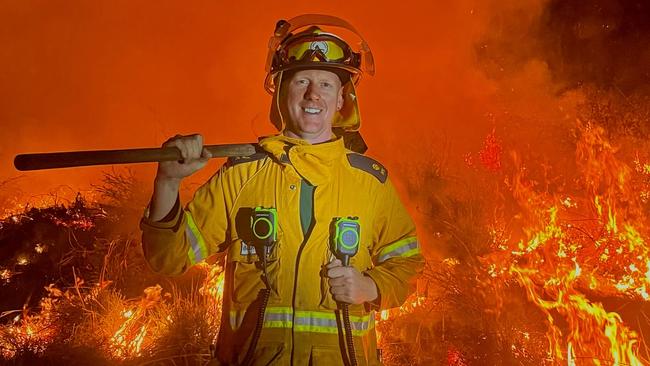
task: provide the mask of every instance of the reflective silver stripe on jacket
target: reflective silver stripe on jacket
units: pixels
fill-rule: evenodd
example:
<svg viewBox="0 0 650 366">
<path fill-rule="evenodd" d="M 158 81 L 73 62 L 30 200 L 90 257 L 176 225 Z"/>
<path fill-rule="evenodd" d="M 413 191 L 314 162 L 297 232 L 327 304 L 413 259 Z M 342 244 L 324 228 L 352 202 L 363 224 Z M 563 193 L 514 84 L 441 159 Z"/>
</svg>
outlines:
<svg viewBox="0 0 650 366">
<path fill-rule="evenodd" d="M 381 250 L 377 257 L 377 262 L 381 263 L 391 258 L 398 257 L 409 257 L 420 253 L 419 245 L 416 237 L 408 237 L 387 246 Z"/>
<path fill-rule="evenodd" d="M 208 250 L 203 237 L 194 221 L 193 217 L 190 213 L 186 211 L 185 214 L 187 223 L 185 229 L 185 234 L 188 240 L 190 247 L 188 251 L 188 255 L 192 264 L 195 264 L 205 259 L 208 255 Z"/>
</svg>

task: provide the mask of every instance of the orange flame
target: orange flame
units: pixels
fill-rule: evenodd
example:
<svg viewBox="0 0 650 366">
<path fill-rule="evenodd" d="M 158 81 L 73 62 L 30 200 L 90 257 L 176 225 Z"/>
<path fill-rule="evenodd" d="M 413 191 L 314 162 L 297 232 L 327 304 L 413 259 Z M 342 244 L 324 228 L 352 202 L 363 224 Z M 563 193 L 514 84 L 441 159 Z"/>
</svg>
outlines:
<svg viewBox="0 0 650 366">
<path fill-rule="evenodd" d="M 122 310 L 121 315 L 125 319 L 111 337 L 109 341 L 109 352 L 114 359 L 128 360 L 141 356 L 145 350 L 155 345 L 158 334 L 151 334 L 151 329 L 154 325 L 160 327 L 159 323 L 154 324 L 157 318 L 152 313 L 161 305 L 161 287 L 157 285 L 144 290 L 144 295 L 137 305 L 131 307 L 127 306 Z M 210 319 L 210 324 L 217 324 L 221 314 L 221 305 L 223 294 L 224 273 L 221 267 L 202 263 L 197 267 L 208 271 L 203 284 L 199 289 L 199 294 L 206 299 L 211 310 L 206 316 Z M 166 320 L 171 321 L 171 317 L 167 315 Z M 160 333 L 159 329 L 154 333 Z"/>
<path fill-rule="evenodd" d="M 115 358 L 124 359 L 140 356 L 147 331 L 151 319 L 147 317 L 149 310 L 161 302 L 161 294 L 162 288 L 158 285 L 155 286 L 144 289 L 144 296 L 135 309 L 126 309 L 122 312 L 122 316 L 126 319 L 110 339 L 109 346 L 110 352 Z"/>
<path fill-rule="evenodd" d="M 647 187 L 634 186 L 632 178 L 633 170 L 615 158 L 616 150 L 605 137 L 604 128 L 579 122 L 580 138 L 577 145 L 577 165 L 581 174 L 581 193 L 570 196 L 535 191 L 535 182 L 526 180 L 521 170 L 516 173 L 511 185 L 511 190 L 522 212 L 518 217 L 524 220 L 524 238 L 518 240 L 493 237 L 500 251 L 484 258 L 490 277 L 500 280 L 515 278 L 526 290 L 527 298 L 544 313 L 548 327 L 549 356 L 554 362 L 565 361 L 570 365 L 577 365 L 577 360 L 592 359 L 594 364 L 643 365 L 639 353 L 639 335 L 624 324 L 619 314 L 606 311 L 603 305 L 589 300 L 588 293 L 647 301 L 650 282 L 650 254 L 646 239 L 649 233 L 643 223 L 647 220 L 641 207 Z M 568 325 L 558 326 L 560 318 Z M 503 227 L 504 223 L 495 223 L 496 227 Z"/>
<path fill-rule="evenodd" d="M 59 331 L 59 325 L 53 315 L 52 311 L 56 301 L 57 294 L 50 291 L 51 288 L 46 288 L 52 296 L 48 296 L 41 300 L 40 305 L 41 310 L 39 314 L 34 315 L 29 313 L 27 308 L 23 309 L 21 313 L 14 317 L 12 324 L 5 325 L 0 328 L 0 356 L 5 359 L 10 359 L 14 357 L 18 351 L 29 350 L 37 354 L 42 353 L 49 345 Z"/>
</svg>

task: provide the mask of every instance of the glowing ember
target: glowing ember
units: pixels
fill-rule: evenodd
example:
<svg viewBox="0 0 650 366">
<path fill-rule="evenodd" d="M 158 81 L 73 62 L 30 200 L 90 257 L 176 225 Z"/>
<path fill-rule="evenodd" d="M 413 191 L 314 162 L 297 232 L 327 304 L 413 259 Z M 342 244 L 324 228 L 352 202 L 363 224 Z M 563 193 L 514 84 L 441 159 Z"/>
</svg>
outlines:
<svg viewBox="0 0 650 366">
<path fill-rule="evenodd" d="M 26 309 L 20 314 L 13 318 L 12 324 L 2 326 L 0 332 L 3 336 L 0 339 L 0 355 L 2 358 L 9 359 L 13 358 L 18 351 L 23 351 L 28 350 L 36 354 L 42 353 L 49 345 L 59 331 L 59 327 L 52 315 L 52 303 L 50 299 L 46 298 L 41 301 L 41 312 L 37 315 L 30 315 Z"/>
<path fill-rule="evenodd" d="M 484 167 L 491 171 L 495 172 L 501 169 L 501 161 L 502 147 L 496 136 L 495 129 L 486 137 L 483 148 L 479 153 L 479 157 L 481 162 Z"/>
<path fill-rule="evenodd" d="M 0 279 L 5 280 L 3 281 L 7 281 L 12 277 L 12 273 L 10 270 L 6 269 L 2 269 L 0 272 Z"/>
<path fill-rule="evenodd" d="M 446 365 L 451 366 L 467 366 L 465 359 L 460 351 L 453 347 L 449 347 L 447 351 L 447 356 Z"/>
<path fill-rule="evenodd" d="M 18 257 L 16 263 L 19 265 L 24 265 L 22 266 L 29 264 L 29 258 L 27 256 L 23 255 L 22 255 Z"/>
<path fill-rule="evenodd" d="M 35 245 L 34 249 L 37 253 L 41 254 L 45 252 L 47 250 L 47 246 L 43 244 L 39 243 Z"/>
</svg>

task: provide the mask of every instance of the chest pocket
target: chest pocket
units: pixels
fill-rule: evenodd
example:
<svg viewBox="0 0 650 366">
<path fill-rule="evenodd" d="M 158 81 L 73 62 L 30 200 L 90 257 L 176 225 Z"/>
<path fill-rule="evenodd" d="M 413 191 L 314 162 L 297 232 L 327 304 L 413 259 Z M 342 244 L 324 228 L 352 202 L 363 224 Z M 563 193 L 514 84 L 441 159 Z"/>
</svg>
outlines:
<svg viewBox="0 0 650 366">
<path fill-rule="evenodd" d="M 250 304 L 260 295 L 260 291 L 266 288 L 263 278 L 264 275 L 262 258 L 258 252 L 261 248 L 257 248 L 247 244 L 239 238 L 233 242 L 228 253 L 227 264 L 228 270 L 231 271 L 233 280 L 231 292 L 234 303 L 239 304 Z M 279 299 L 278 286 L 278 277 L 280 265 L 280 258 L 282 249 L 281 232 L 278 232 L 278 239 L 276 243 L 267 250 L 266 262 L 267 272 L 271 289 L 270 299 Z"/>
</svg>

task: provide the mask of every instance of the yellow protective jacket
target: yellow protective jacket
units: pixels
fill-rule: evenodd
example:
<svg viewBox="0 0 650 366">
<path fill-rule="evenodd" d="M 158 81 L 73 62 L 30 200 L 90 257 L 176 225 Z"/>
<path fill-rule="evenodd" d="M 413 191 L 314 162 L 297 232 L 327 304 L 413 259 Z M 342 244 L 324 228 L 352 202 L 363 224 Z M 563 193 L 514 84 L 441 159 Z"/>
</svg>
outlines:
<svg viewBox="0 0 650 366">
<path fill-rule="evenodd" d="M 218 364 L 238 364 L 244 359 L 258 316 L 258 295 L 265 287 L 254 248 L 245 243 L 250 236 L 250 212 L 253 207 L 275 207 L 278 213 L 278 238 L 269 255 L 267 268 L 271 289 L 260 338 L 255 351 L 254 365 L 344 365 L 340 348 L 342 329 L 337 322 L 337 305 L 330 293 L 324 267 L 332 258 L 329 246 L 333 217 L 359 217 L 361 244 L 358 252 L 351 260 L 351 265 L 374 280 L 379 291 L 379 300 L 372 304 L 349 305 L 358 365 L 379 365 L 374 326 L 375 311 L 400 306 L 413 288 L 414 278 L 423 263 L 413 223 L 382 166 L 372 159 L 346 150 L 341 139 L 313 145 L 301 140 L 278 135 L 261 139 L 260 146 L 266 151 L 251 157 L 232 159 L 199 190 L 184 210 L 174 209 L 164 222 L 151 222 L 145 216 L 141 224 L 145 257 L 155 271 L 171 275 L 181 274 L 189 267 L 215 253 L 227 251 L 223 312 L 217 347 Z"/>
</svg>

